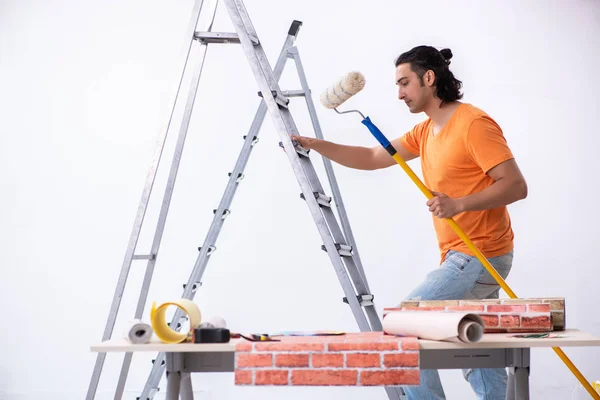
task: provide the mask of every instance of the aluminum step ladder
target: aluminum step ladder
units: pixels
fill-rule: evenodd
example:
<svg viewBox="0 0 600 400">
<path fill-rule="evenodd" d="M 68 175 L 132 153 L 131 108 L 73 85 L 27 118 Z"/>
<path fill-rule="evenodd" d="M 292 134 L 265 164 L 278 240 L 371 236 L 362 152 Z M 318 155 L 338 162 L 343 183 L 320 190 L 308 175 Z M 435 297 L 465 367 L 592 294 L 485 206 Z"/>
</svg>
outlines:
<svg viewBox="0 0 600 400">
<path fill-rule="evenodd" d="M 361 331 L 381 331 L 382 327 L 368 285 L 331 163 L 322 157 L 333 197 L 328 196 L 324 191 L 309 156 L 310 152 L 290 140 L 290 135 L 298 133 L 288 106 L 292 97 L 304 97 L 316 137 L 323 138 L 310 90 L 295 41 L 302 23 L 293 20 L 275 66 L 272 70 L 242 0 L 223 0 L 235 29 L 235 33 L 211 32 L 218 1 L 209 2 L 208 11 L 211 16 L 205 30 L 196 30 L 203 5 L 203 0 L 196 0 L 187 32 L 189 41 L 173 109 L 166 128 L 162 131 L 148 175 L 128 245 L 102 340 L 110 340 L 113 331 L 130 268 L 133 260 L 143 260 L 147 264 L 134 319 L 142 318 L 165 225 L 181 156 L 206 55 L 208 44 L 241 44 L 258 85 L 261 101 L 232 172 L 218 207 L 214 211 L 214 217 L 182 294 L 182 298 L 193 299 L 201 284 L 201 280 L 211 254 L 216 250 L 216 242 L 225 219 L 229 215 L 231 204 L 252 150 L 258 139 L 258 134 L 267 112 L 272 116 L 280 140 L 279 144 L 285 151 L 301 189 L 300 197 L 307 203 L 323 243 L 322 248 L 328 255 L 345 294 L 343 301 L 349 305 Z M 200 66 L 193 74 L 168 179 L 150 252 L 146 254 L 135 254 L 145 214 L 186 69 L 192 44 L 202 46 Z M 138 399 L 151 400 L 159 390 L 159 383 L 165 369 L 165 354 L 160 352 L 155 359 L 146 383 Z M 278 82 L 288 59 L 294 60 L 301 85 L 301 90 L 281 91 Z M 94 399 L 107 353 L 98 353 L 86 399 Z M 133 354 L 125 353 L 114 399 L 122 398 Z M 170 325 L 174 329 L 179 330 L 187 317 L 177 308 Z M 402 399 L 402 389 L 395 387 L 385 387 L 389 399 Z M 341 223 L 341 229 L 332 208 L 336 207 Z"/>
</svg>

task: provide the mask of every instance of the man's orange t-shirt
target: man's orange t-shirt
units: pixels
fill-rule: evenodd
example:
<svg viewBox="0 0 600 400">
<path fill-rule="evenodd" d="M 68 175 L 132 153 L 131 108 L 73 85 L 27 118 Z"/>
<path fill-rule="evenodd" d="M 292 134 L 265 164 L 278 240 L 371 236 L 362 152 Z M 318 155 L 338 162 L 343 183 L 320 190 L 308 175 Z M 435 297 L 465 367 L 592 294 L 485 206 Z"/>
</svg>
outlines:
<svg viewBox="0 0 600 400">
<path fill-rule="evenodd" d="M 483 111 L 469 104 L 462 103 L 439 133 L 433 136 L 433 122 L 428 118 L 401 137 L 401 143 L 409 151 L 420 156 L 424 183 L 430 190 L 443 193 L 452 198 L 463 197 L 483 190 L 495 182 L 487 173 L 493 167 L 513 157 L 499 125 Z M 512 250 L 514 237 L 508 209 L 505 206 L 482 211 L 466 211 L 452 217 L 480 251 L 488 258 L 504 254 Z M 445 220 L 433 216 L 433 222 L 439 244 L 442 261 L 450 249 L 474 255 Z"/>
</svg>

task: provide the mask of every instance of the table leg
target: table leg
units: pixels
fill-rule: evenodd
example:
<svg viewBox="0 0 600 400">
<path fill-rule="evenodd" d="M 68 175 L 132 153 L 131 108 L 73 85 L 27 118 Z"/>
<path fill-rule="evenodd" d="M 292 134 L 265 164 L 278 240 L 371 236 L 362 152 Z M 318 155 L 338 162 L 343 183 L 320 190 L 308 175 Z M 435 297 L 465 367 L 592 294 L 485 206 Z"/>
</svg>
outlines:
<svg viewBox="0 0 600 400">
<path fill-rule="evenodd" d="M 508 377 L 506 399 L 509 400 L 529 400 L 529 380 L 530 358 L 530 351 L 528 347 L 523 349 L 512 349 L 510 350 L 512 358 L 509 363 L 508 372 Z"/>
<path fill-rule="evenodd" d="M 193 400 L 194 398 L 192 385 L 191 374 L 188 372 L 182 372 L 181 375 L 181 390 L 180 394 L 181 396 L 181 400 Z"/>
<path fill-rule="evenodd" d="M 180 372 L 178 371 L 167 371 L 167 387 L 166 400 L 179 400 L 179 396 L 181 379 Z"/>
<path fill-rule="evenodd" d="M 179 396 L 181 383 L 181 376 L 183 364 L 181 354 L 179 353 L 174 353 L 166 352 L 166 367 L 167 387 L 166 400 L 179 400 Z"/>
<path fill-rule="evenodd" d="M 515 382 L 514 369 L 513 367 L 509 367 L 508 369 L 507 367 L 508 372 L 508 376 L 506 392 L 506 400 L 515 400 L 515 389 L 516 385 Z"/>
<path fill-rule="evenodd" d="M 515 377 L 514 382 L 515 380 L 515 400 L 529 400 L 529 367 L 515 367 L 514 375 Z"/>
</svg>

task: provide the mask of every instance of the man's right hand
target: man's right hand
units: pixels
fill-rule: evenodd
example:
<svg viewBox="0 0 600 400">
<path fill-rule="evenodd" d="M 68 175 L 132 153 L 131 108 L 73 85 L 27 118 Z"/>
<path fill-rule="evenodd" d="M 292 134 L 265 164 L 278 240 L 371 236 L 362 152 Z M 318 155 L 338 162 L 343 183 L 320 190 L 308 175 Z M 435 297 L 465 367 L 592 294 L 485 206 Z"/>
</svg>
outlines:
<svg viewBox="0 0 600 400">
<path fill-rule="evenodd" d="M 307 150 L 311 150 L 313 145 L 314 145 L 315 141 L 320 140 L 316 138 L 304 137 L 295 135 L 291 135 L 291 140 L 294 141 L 294 140 L 298 142 L 301 146 Z"/>
</svg>

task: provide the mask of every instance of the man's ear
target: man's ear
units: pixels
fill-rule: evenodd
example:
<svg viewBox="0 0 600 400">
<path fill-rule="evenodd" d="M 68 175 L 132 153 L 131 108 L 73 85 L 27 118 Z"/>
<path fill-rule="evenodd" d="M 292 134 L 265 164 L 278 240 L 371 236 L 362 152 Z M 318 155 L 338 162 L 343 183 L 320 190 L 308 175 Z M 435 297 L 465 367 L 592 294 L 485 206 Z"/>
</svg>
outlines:
<svg viewBox="0 0 600 400">
<path fill-rule="evenodd" d="M 428 70 L 425 74 L 425 82 L 429 87 L 433 86 L 433 85 L 435 81 L 435 74 L 432 70 Z"/>
</svg>

